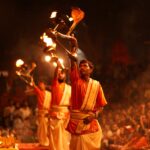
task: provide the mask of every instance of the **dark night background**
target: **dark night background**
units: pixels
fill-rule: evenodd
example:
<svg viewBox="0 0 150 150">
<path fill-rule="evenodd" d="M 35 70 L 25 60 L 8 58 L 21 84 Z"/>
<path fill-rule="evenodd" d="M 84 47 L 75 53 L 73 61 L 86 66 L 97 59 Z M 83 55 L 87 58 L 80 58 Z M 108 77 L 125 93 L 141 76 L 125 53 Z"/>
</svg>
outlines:
<svg viewBox="0 0 150 150">
<path fill-rule="evenodd" d="M 120 1 L 118 0 L 102 0 L 98 1 L 94 0 L 93 1 L 87 0 L 73 1 L 63 0 L 57 1 L 45 0 L 41 1 L 29 0 L 15 0 L 7 1 L 0 1 L 0 19 L 1 17 L 0 30 L 1 36 L 0 42 L 1 60 L 5 58 L 5 57 L 18 55 L 27 51 L 30 53 L 30 49 L 33 45 L 37 46 L 39 38 L 43 32 L 48 26 L 49 17 L 51 11 L 56 10 L 62 10 L 64 11 L 69 9 L 73 6 L 77 6 L 81 8 L 85 13 L 85 17 L 83 21 L 77 27 L 80 46 L 83 50 L 83 51 L 89 55 L 93 52 L 95 52 L 97 57 L 99 53 L 107 60 L 106 54 L 110 52 L 112 46 L 116 40 L 122 40 L 127 47 L 128 47 L 129 51 L 136 59 L 140 59 L 141 55 L 144 55 L 146 48 L 146 43 L 148 46 L 148 43 L 150 32 L 149 6 L 150 2 L 147 0 L 131 0 L 133 1 L 125 0 Z M 3 61 L 6 61 L 9 65 L 9 61 L 7 59 Z M 84 40 L 86 41 L 81 41 L 81 39 Z M 25 49 L 24 44 L 26 47 Z M 86 37 L 83 36 L 86 35 Z"/>
<path fill-rule="evenodd" d="M 78 39 L 79 47 L 85 56 L 94 63 L 95 69 L 92 77 L 100 82 L 104 91 L 105 96 L 108 103 L 99 119 L 103 132 L 104 130 L 102 146 L 105 150 L 116 148 L 111 146 L 117 145 L 116 149 L 131 149 L 131 145 L 135 146 L 133 149 L 139 149 L 139 146 L 144 146 L 148 144 L 150 150 L 150 83 L 150 0 L 0 0 L 0 132 L 3 127 L 5 135 L 8 135 L 8 129 L 14 130 L 18 145 L 18 141 L 25 143 L 37 142 L 37 118 L 38 114 L 37 107 L 37 98 L 31 87 L 30 87 L 15 74 L 16 68 L 15 63 L 18 58 L 22 58 L 27 63 L 36 62 L 37 66 L 32 73 L 36 84 L 40 77 L 46 81 L 48 86 L 48 90 L 51 90 L 51 84 L 54 68 L 50 63 L 46 63 L 43 58 L 43 51 L 44 47 L 41 42 L 40 37 L 46 30 L 52 26 L 50 19 L 51 12 L 55 10 L 63 14 L 70 12 L 72 7 L 80 7 L 85 13 L 85 17 L 76 27 L 74 31 L 75 35 Z M 27 113 L 26 108 L 30 108 L 32 114 L 23 116 L 20 110 L 24 108 Z M 57 47 L 57 52 L 67 60 L 65 53 L 60 47 Z M 11 141 L 5 139 L 7 147 L 7 149 Z M 70 64 L 66 62 L 65 66 Z M 65 42 L 65 46 L 69 46 Z M 3 142 L 0 141 L 3 147 Z M 7 131 L 5 134 L 5 128 Z M 123 145 L 126 147 L 121 147 Z"/>
<path fill-rule="evenodd" d="M 73 5 L 81 8 L 85 13 L 85 18 L 76 26 L 75 33 L 78 40 L 80 49 L 83 51 L 87 58 L 89 58 L 95 65 L 96 70 L 94 74 L 98 80 L 106 81 L 105 71 L 109 69 L 109 65 L 113 63 L 133 64 L 140 64 L 146 66 L 150 63 L 150 18 L 149 16 L 150 12 L 149 5 L 150 7 L 150 0 L 78 0 L 80 1 L 74 0 L 62 0 L 58 1 L 46 0 L 39 1 L 35 0 L 6 0 L 0 2 L 0 19 L 1 17 L 0 26 L 0 70 L 14 70 L 11 68 L 14 68 L 16 59 L 23 58 L 28 61 L 34 60 L 39 62 L 39 65 L 41 65 L 40 60 L 41 52 L 40 37 L 46 29 L 50 27 L 49 19 L 50 13 L 54 10 L 58 10 L 64 13 L 69 11 Z"/>
</svg>

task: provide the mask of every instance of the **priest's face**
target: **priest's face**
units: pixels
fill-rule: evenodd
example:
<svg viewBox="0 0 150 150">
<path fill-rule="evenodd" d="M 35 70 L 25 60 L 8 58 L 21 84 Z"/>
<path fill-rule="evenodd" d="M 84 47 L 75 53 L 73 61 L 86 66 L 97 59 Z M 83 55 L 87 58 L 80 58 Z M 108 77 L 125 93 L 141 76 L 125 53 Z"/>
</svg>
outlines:
<svg viewBox="0 0 150 150">
<path fill-rule="evenodd" d="M 79 69 L 81 77 L 88 76 L 90 76 L 91 72 L 92 74 L 93 69 L 91 68 L 90 67 L 88 63 L 86 61 L 85 63 L 81 63 L 79 66 Z"/>
<path fill-rule="evenodd" d="M 58 76 L 58 81 L 61 82 L 65 82 L 66 78 L 66 72 L 61 69 L 60 71 L 59 69 Z"/>
</svg>

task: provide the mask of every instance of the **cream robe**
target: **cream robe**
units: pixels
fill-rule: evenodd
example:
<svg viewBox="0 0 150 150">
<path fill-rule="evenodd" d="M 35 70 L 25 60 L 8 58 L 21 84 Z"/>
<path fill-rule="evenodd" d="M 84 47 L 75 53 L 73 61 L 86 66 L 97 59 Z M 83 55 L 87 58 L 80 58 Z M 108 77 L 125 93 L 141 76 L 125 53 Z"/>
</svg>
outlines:
<svg viewBox="0 0 150 150">
<path fill-rule="evenodd" d="M 45 91 L 45 97 L 43 105 L 43 109 L 38 110 L 38 125 L 37 134 L 39 142 L 39 144 L 43 146 L 47 146 L 49 145 L 48 132 L 48 117 L 46 117 L 46 113 L 47 115 L 50 107 L 51 99 L 51 92 Z"/>
<path fill-rule="evenodd" d="M 84 118 L 90 115 L 87 113 L 84 114 L 83 112 L 88 110 L 91 111 L 93 110 L 95 105 L 98 92 L 100 85 L 98 81 L 91 79 L 90 78 L 85 96 L 83 103 L 81 107 L 81 110 L 79 111 L 72 112 L 71 118 L 72 117 L 78 120 L 79 122 L 76 131 L 76 133 L 79 133 L 79 135 L 74 135 L 76 134 L 71 135 L 71 137 L 70 150 L 100 150 L 101 144 L 102 135 L 102 131 L 100 126 L 97 120 L 95 119 L 94 119 L 96 122 L 98 126 L 98 131 L 92 133 L 82 134 L 81 134 L 83 130 L 88 130 L 90 123 L 86 125 L 86 124 L 83 123 L 83 118 Z"/>
<path fill-rule="evenodd" d="M 63 95 L 59 106 L 51 106 L 50 112 L 49 129 L 49 141 L 50 143 L 49 150 L 69 150 L 70 138 L 70 133 L 65 129 L 68 123 L 69 119 L 69 112 L 68 107 L 70 103 L 71 92 L 71 88 L 70 85 L 65 84 L 65 87 Z"/>
</svg>

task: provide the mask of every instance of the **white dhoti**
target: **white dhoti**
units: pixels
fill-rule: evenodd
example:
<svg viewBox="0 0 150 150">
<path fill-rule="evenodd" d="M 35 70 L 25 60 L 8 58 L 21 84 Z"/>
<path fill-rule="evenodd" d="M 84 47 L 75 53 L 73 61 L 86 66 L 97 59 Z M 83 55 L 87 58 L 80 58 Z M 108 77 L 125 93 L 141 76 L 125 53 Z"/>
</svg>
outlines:
<svg viewBox="0 0 150 150">
<path fill-rule="evenodd" d="M 97 132 L 85 134 L 79 135 L 71 135 L 70 150 L 100 150 L 101 145 L 102 133 L 101 127 L 99 125 L 99 130 Z"/>
<path fill-rule="evenodd" d="M 97 119 L 93 119 L 90 123 L 86 124 L 85 125 L 84 120 L 86 117 L 90 117 L 90 114 L 83 112 L 75 111 L 75 110 L 71 112 L 71 116 L 68 127 L 69 131 L 72 133 L 71 137 L 70 146 L 70 150 L 100 150 L 102 137 L 102 131 L 99 123 Z"/>
<path fill-rule="evenodd" d="M 49 150 L 69 150 L 70 139 L 71 137 L 69 132 L 65 129 L 67 125 L 69 117 L 69 112 L 67 107 L 52 107 L 51 110 L 49 124 Z"/>
<path fill-rule="evenodd" d="M 38 125 L 37 134 L 39 142 L 40 145 L 44 146 L 48 146 L 49 145 L 48 132 L 48 118 L 44 115 L 46 115 L 47 111 L 43 110 L 39 110 L 38 113 Z"/>
</svg>

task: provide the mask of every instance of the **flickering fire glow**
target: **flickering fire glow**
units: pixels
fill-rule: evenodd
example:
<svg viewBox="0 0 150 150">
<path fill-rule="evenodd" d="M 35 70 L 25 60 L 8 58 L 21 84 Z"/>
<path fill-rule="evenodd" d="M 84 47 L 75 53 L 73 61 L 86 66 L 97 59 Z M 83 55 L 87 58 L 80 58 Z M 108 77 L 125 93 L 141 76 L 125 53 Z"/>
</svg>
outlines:
<svg viewBox="0 0 150 150">
<path fill-rule="evenodd" d="M 45 57 L 45 61 L 48 62 L 50 62 L 51 58 L 49 55 L 46 55 Z"/>
<path fill-rule="evenodd" d="M 56 43 L 54 42 L 53 42 L 52 38 L 49 37 L 45 34 L 47 33 L 42 33 L 44 34 L 40 37 L 41 41 L 42 39 L 43 41 L 46 45 L 47 47 L 50 46 L 54 48 L 56 47 Z"/>
<path fill-rule="evenodd" d="M 57 14 L 57 11 L 53 11 L 51 14 L 50 18 L 56 18 Z"/>
<path fill-rule="evenodd" d="M 21 67 L 24 63 L 25 62 L 21 59 L 18 59 L 16 62 L 16 67 Z"/>
</svg>

